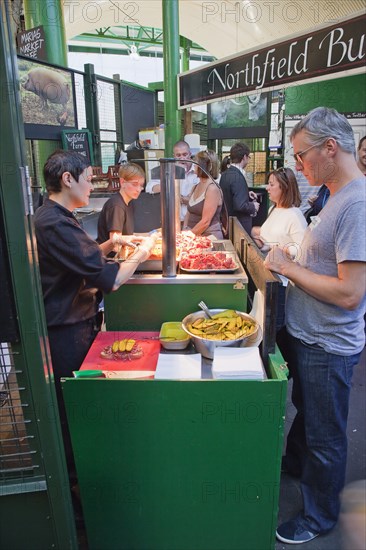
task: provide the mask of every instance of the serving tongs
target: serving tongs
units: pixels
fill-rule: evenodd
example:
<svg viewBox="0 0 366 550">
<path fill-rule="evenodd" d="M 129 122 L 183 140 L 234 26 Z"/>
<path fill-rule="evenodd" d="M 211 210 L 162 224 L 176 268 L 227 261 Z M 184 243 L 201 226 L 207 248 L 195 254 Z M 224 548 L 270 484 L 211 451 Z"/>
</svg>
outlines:
<svg viewBox="0 0 366 550">
<path fill-rule="evenodd" d="M 213 317 L 210 311 L 204 301 L 202 301 L 198 303 L 198 305 L 206 314 L 209 319 L 213 319 Z"/>
</svg>

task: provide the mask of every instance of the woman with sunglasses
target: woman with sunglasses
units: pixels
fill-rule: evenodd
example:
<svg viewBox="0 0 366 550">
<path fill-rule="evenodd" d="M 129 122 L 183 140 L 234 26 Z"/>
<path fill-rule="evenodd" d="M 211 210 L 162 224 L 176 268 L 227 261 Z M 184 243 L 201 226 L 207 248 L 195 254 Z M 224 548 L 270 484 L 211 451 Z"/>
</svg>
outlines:
<svg viewBox="0 0 366 550">
<path fill-rule="evenodd" d="M 132 163 L 127 163 L 119 166 L 120 190 L 107 200 L 103 207 L 98 220 L 98 235 L 96 240 L 100 244 L 114 237 L 114 235 L 122 235 L 127 238 L 132 242 L 141 240 L 142 239 L 133 235 L 134 229 L 134 225 L 133 208 L 131 202 L 139 197 L 144 186 L 145 178 L 145 174 L 143 170 L 139 165 Z"/>
<path fill-rule="evenodd" d="M 288 168 L 281 168 L 270 173 L 267 188 L 269 198 L 273 204 L 269 211 L 268 217 L 261 227 L 254 226 L 251 233 L 254 240 L 262 252 L 266 253 L 274 246 L 278 245 L 287 249 L 291 256 L 295 259 L 300 256 L 301 250 L 300 246 L 307 226 L 305 218 L 299 207 L 301 202 L 301 198 L 297 183 L 296 178 L 292 170 Z M 279 293 L 277 321 L 277 331 L 281 329 L 284 324 L 284 314 L 285 292 L 287 284 L 287 280 L 283 277 L 283 285 Z"/>
<path fill-rule="evenodd" d="M 215 180 L 218 176 L 218 158 L 214 151 L 209 150 L 199 152 L 194 159 L 197 163 L 194 168 L 199 180 L 198 184 L 194 188 L 188 201 L 187 209 L 187 213 L 184 220 L 183 229 L 192 231 L 195 235 L 214 236 L 218 239 L 223 239 L 223 236 L 220 218 L 223 202 L 222 192 Z"/>
</svg>

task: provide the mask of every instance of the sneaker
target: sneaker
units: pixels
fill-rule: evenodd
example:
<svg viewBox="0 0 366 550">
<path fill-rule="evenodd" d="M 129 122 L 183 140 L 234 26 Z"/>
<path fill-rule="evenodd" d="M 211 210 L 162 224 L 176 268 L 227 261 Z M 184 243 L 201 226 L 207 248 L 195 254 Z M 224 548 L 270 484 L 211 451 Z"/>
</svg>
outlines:
<svg viewBox="0 0 366 550">
<path fill-rule="evenodd" d="M 284 543 L 291 544 L 300 544 L 308 542 L 312 540 L 320 534 L 318 533 L 314 533 L 302 526 L 298 518 L 296 518 L 283 524 L 277 528 L 276 535 L 277 539 Z"/>
</svg>

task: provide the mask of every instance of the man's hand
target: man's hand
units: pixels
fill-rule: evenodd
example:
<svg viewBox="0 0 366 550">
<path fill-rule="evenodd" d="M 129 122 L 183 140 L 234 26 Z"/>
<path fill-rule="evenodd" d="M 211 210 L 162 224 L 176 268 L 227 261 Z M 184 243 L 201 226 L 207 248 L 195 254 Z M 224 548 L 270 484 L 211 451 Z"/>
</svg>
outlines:
<svg viewBox="0 0 366 550">
<path fill-rule="evenodd" d="M 293 263 L 287 250 L 278 246 L 273 246 L 268 253 L 264 261 L 264 266 L 268 269 L 277 273 L 284 275 L 284 271 L 288 267 L 290 267 Z"/>
<path fill-rule="evenodd" d="M 260 204 L 255 200 L 254 200 L 250 203 L 253 204 L 255 208 L 255 212 L 251 214 L 251 217 L 255 217 L 257 214 L 260 207 Z"/>
</svg>

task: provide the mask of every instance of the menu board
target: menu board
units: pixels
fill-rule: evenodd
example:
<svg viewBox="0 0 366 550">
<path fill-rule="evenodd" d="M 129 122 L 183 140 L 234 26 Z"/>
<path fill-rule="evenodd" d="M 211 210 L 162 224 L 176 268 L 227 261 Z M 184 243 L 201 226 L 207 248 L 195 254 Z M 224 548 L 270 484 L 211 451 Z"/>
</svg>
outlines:
<svg viewBox="0 0 366 550">
<path fill-rule="evenodd" d="M 62 132 L 62 142 L 64 150 L 74 151 L 81 154 L 87 158 L 91 166 L 93 163 L 93 155 L 92 146 L 91 135 L 89 130 L 66 130 Z"/>
</svg>

